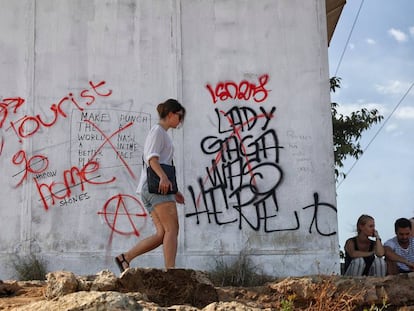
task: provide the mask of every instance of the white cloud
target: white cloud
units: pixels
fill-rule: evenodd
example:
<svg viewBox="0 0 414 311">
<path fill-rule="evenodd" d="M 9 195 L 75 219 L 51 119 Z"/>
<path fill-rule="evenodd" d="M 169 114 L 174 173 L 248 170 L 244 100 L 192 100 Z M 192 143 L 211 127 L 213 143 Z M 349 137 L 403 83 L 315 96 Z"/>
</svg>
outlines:
<svg viewBox="0 0 414 311">
<path fill-rule="evenodd" d="M 348 104 L 339 104 L 339 106 L 337 109 L 338 113 L 348 116 L 353 112 L 355 111 L 359 111 L 364 108 L 369 110 L 376 109 L 378 110 L 381 115 L 385 115 L 388 111 L 386 107 L 382 105 L 375 103 L 367 103 L 361 100 L 356 103 Z"/>
<path fill-rule="evenodd" d="M 409 31 L 412 36 L 414 36 L 414 26 L 413 26 L 409 28 Z"/>
<path fill-rule="evenodd" d="M 370 45 L 375 45 L 376 43 L 376 41 L 374 39 L 368 38 L 367 37 L 366 42 Z"/>
<path fill-rule="evenodd" d="M 390 124 L 388 124 L 385 128 L 386 131 L 388 132 L 392 132 L 396 130 L 397 128 L 398 130 L 398 125 L 394 123 Z"/>
<path fill-rule="evenodd" d="M 385 127 L 385 131 L 391 135 L 391 137 L 395 137 L 396 138 L 404 136 L 404 131 L 402 131 L 398 125 L 399 124 L 393 123 L 386 125 Z"/>
<path fill-rule="evenodd" d="M 407 35 L 403 32 L 400 30 L 393 28 L 392 28 L 388 30 L 388 34 L 390 34 L 395 40 L 399 42 L 403 42 L 407 41 Z"/>
<path fill-rule="evenodd" d="M 404 131 L 400 129 L 398 125 L 394 124 L 390 124 L 385 127 L 385 131 L 392 137 L 399 138 L 397 137 L 401 137 L 405 135 Z"/>
<path fill-rule="evenodd" d="M 408 106 L 404 106 L 402 107 L 398 107 L 400 108 L 396 110 L 394 114 L 395 118 L 405 120 L 414 119 L 414 107 Z"/>
<path fill-rule="evenodd" d="M 393 135 L 391 136 L 396 137 L 400 137 L 404 136 L 405 133 L 403 131 L 399 130 L 398 131 L 396 130 L 390 133 Z"/>
<path fill-rule="evenodd" d="M 384 94 L 394 94 L 400 95 L 405 94 L 410 86 L 410 84 L 405 82 L 403 82 L 396 80 L 390 80 L 387 85 L 375 85 L 375 87 L 379 93 Z"/>
</svg>

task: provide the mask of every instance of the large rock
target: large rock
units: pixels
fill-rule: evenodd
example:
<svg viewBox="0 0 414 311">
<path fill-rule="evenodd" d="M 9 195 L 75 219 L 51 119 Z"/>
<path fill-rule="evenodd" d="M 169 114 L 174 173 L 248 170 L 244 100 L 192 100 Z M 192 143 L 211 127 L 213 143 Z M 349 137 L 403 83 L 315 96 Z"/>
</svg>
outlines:
<svg viewBox="0 0 414 311">
<path fill-rule="evenodd" d="M 115 274 L 108 270 L 104 270 L 94 275 L 76 277 L 72 272 L 62 271 L 53 272 L 46 275 L 47 281 L 47 287 L 45 295 L 47 299 L 53 299 L 59 297 L 78 291 L 119 291 L 119 286 L 118 279 Z"/>
<path fill-rule="evenodd" d="M 128 310 L 142 310 L 145 305 L 141 305 L 138 301 L 142 298 L 139 294 L 125 294 L 117 292 L 99 292 L 95 291 L 87 292 L 83 291 L 69 294 L 57 298 L 53 300 L 36 302 L 26 305 L 22 307 L 14 308 L 15 311 L 69 311 L 85 311 L 108 310 L 115 310 L 119 311 Z"/>
<path fill-rule="evenodd" d="M 140 293 L 140 299 L 153 302 L 161 307 L 175 305 L 188 305 L 197 308 L 202 308 L 213 302 L 218 301 L 218 295 L 216 289 L 208 278 L 206 274 L 200 271 L 184 269 L 171 269 L 167 270 L 153 269 L 132 268 L 127 270 L 118 278 L 110 271 L 104 270 L 93 276 L 80 277 L 76 277 L 73 273 L 65 271 L 59 271 L 47 274 L 47 285 L 45 297 L 50 300 L 59 298 L 80 291 L 100 292 L 117 291 L 123 293 Z M 74 302 L 77 296 L 70 296 Z"/>
<path fill-rule="evenodd" d="M 260 311 L 273 310 L 270 308 L 253 307 L 237 302 L 216 302 L 209 305 L 202 309 L 204 311 L 227 311 L 231 310 L 238 311 Z"/>
<path fill-rule="evenodd" d="M 115 274 L 108 270 L 104 270 L 98 273 L 97 273 L 96 277 L 92 282 L 91 286 L 91 290 L 98 291 L 115 291 L 119 289 L 118 279 Z"/>
<path fill-rule="evenodd" d="M 188 304 L 200 308 L 204 307 L 213 302 L 218 301 L 218 295 L 216 289 L 207 277 L 205 273 L 199 271 L 187 269 L 170 269 L 166 270 L 154 269 L 130 268 L 125 271 L 120 277 L 119 281 L 120 285 L 120 290 L 130 292 L 138 291 L 146 294 L 149 300 L 163 306 L 179 305 Z"/>
<path fill-rule="evenodd" d="M 77 291 L 79 283 L 76 277 L 72 272 L 64 271 L 59 271 L 50 273 L 46 274 L 47 283 L 47 287 L 45 295 L 47 299 L 51 299 L 69 294 Z"/>
</svg>

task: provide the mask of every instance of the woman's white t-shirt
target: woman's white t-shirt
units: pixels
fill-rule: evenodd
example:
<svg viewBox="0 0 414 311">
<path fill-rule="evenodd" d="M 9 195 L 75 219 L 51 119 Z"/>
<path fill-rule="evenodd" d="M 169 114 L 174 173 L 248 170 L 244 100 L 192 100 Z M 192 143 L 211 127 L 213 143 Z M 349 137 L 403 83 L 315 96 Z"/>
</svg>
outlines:
<svg viewBox="0 0 414 311">
<path fill-rule="evenodd" d="M 173 143 L 171 138 L 166 131 L 161 125 L 157 124 L 151 128 L 149 133 L 145 141 L 143 154 L 143 158 L 147 167 L 149 160 L 153 157 L 159 157 L 159 164 L 167 164 L 172 165 L 174 150 Z M 140 179 L 137 188 L 136 192 L 140 194 L 142 187 L 147 180 L 146 167 L 143 165 L 141 172 Z"/>
</svg>

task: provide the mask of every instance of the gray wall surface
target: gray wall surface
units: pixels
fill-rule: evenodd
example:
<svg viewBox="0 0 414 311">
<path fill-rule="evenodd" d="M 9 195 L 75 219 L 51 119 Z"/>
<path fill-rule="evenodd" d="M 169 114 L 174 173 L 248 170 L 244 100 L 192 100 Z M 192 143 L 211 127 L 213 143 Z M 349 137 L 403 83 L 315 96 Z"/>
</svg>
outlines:
<svg viewBox="0 0 414 311">
<path fill-rule="evenodd" d="M 246 254 L 262 272 L 278 276 L 295 276 L 320 273 L 327 274 L 339 272 L 337 225 L 326 33 L 325 0 L 103 0 L 35 0 L 0 0 L 0 70 L 0 153 L 1 169 L 0 190 L 0 279 L 12 278 L 14 272 L 10 264 L 18 256 L 33 254 L 47 261 L 49 271 L 64 269 L 80 274 L 92 274 L 105 268 L 117 272 L 112 258 L 154 231 L 151 220 L 135 191 L 142 167 L 143 143 L 150 127 L 158 121 L 155 106 L 169 97 L 176 98 L 187 108 L 187 116 L 182 128 L 171 132 L 174 142 L 179 185 L 186 199 L 186 205 L 178 205 L 180 226 L 177 266 L 205 270 L 213 268 L 218 260 L 231 261 Z M 162 248 L 133 260 L 132 266 L 163 267 Z"/>
</svg>

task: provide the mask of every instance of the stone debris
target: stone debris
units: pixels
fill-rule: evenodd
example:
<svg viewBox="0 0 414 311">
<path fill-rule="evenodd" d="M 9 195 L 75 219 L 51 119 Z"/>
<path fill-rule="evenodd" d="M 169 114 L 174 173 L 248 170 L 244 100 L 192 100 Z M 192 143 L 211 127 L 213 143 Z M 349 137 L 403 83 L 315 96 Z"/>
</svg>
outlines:
<svg viewBox="0 0 414 311">
<path fill-rule="evenodd" d="M 18 284 L 17 282 L 7 283 L 4 282 L 0 280 L 0 297 L 8 296 L 16 294 L 21 288 Z"/>
<path fill-rule="evenodd" d="M 129 268 L 118 277 L 108 270 L 103 270 L 95 275 L 85 276 L 77 276 L 70 272 L 62 271 L 47 273 L 45 299 L 13 308 L 17 311 L 34 310 L 42 311 L 51 310 L 55 311 L 130 310 L 222 311 L 227 310 L 279 310 L 290 303 L 294 304 L 296 310 L 306 309 L 309 305 L 318 306 L 320 310 L 350 310 L 376 307 L 380 309 L 386 305 L 394 310 L 414 310 L 414 273 L 396 275 L 382 278 L 366 277 L 324 276 L 291 277 L 273 281 L 257 288 L 215 288 L 204 272 L 187 269 L 173 269 L 169 270 L 134 268 Z M 16 282 L 0 282 L 0 294 L 16 293 L 22 287 Z"/>
</svg>

